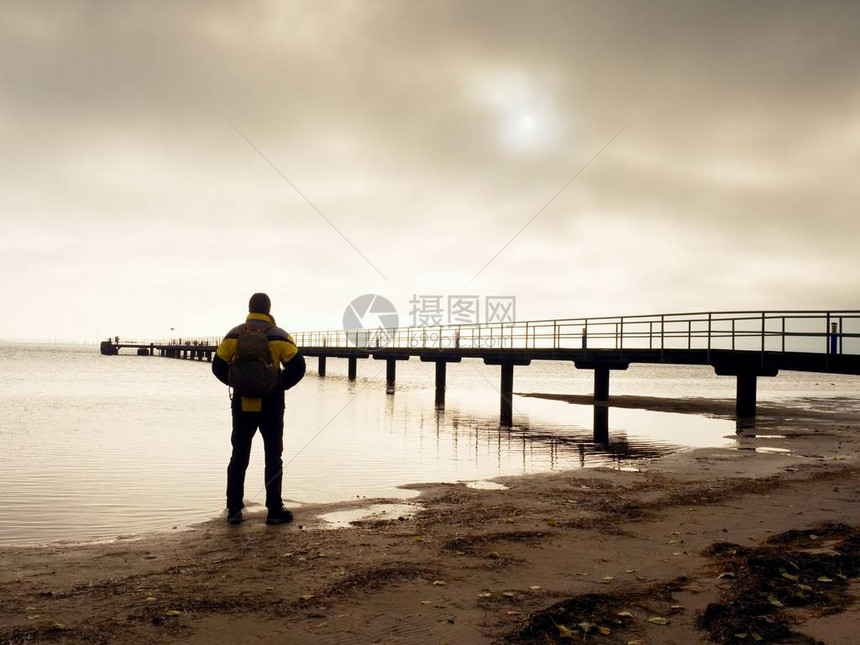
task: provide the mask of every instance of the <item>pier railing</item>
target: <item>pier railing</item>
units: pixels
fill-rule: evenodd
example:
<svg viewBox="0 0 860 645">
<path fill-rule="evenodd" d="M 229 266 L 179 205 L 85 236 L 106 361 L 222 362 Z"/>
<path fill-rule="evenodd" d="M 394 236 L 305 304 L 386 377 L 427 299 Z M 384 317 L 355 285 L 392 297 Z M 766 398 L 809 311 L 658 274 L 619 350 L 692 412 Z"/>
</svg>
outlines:
<svg viewBox="0 0 860 645">
<path fill-rule="evenodd" d="M 860 354 L 860 310 L 841 310 L 827 311 L 799 310 L 795 311 L 758 311 L 706 312 L 610 317 L 596 317 L 471 324 L 436 325 L 432 326 L 298 332 L 294 336 L 300 347 L 329 347 L 428 349 L 643 349 L 662 350 L 677 349 L 823 353 L 830 354 Z"/>
<path fill-rule="evenodd" d="M 356 348 L 372 350 L 382 348 L 423 349 L 584 349 L 721 350 L 775 352 L 794 352 L 860 355 L 860 310 L 795 310 L 781 311 L 700 312 L 667 314 L 553 319 L 506 322 L 298 332 L 292 334 L 300 348 Z M 162 339 L 108 339 L 117 346 L 194 347 L 215 348 L 222 339 L 216 336 Z"/>
</svg>

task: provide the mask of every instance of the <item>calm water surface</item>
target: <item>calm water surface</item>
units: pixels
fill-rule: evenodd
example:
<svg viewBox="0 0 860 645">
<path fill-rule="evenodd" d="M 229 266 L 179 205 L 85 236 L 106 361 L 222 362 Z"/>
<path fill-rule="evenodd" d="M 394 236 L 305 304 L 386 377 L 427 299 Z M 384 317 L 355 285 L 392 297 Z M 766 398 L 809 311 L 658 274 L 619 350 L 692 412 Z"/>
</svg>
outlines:
<svg viewBox="0 0 860 645">
<path fill-rule="evenodd" d="M 226 464 L 229 459 L 230 412 L 227 390 L 211 375 L 209 363 L 151 357 L 101 356 L 95 347 L 0 346 L 0 544 L 25 544 L 59 540 L 90 540 L 182 526 L 217 515 L 223 508 Z M 360 361 L 358 381 L 346 380 L 346 360 L 328 360 L 329 374 L 323 379 L 315 375 L 316 359 L 309 359 L 308 377 L 287 395 L 284 496 L 294 502 L 328 502 L 360 497 L 409 497 L 398 485 L 417 482 L 481 480 L 496 476 L 603 465 L 629 469 L 641 460 L 694 446 L 735 446 L 733 422 L 697 416 L 611 408 L 609 445 L 593 443 L 593 411 L 591 407 L 515 396 L 514 428 L 499 428 L 498 369 L 470 359 L 449 366 L 446 407 L 440 411 L 434 407 L 433 365 L 412 361 L 397 363 L 397 392 L 385 394 L 384 361 Z M 734 379 L 716 377 L 708 367 L 632 366 L 627 372 L 612 374 L 611 393 L 671 397 L 698 396 L 733 397 Z M 823 375 L 793 374 L 760 381 L 760 399 L 782 400 L 812 396 L 858 396 L 860 379 Z M 516 391 L 586 394 L 592 391 L 591 373 L 576 370 L 571 363 L 537 363 L 515 370 Z M 246 483 L 246 497 L 255 504 L 264 501 L 262 441 L 256 440 Z"/>
</svg>

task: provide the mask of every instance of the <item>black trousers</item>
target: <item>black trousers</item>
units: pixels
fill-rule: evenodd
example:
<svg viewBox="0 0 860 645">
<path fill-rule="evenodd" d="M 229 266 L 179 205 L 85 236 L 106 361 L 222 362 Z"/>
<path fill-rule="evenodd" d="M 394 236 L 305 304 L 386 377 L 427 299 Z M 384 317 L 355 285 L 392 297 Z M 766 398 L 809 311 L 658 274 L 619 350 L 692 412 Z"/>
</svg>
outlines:
<svg viewBox="0 0 860 645">
<path fill-rule="evenodd" d="M 261 412 L 243 412 L 234 408 L 232 412 L 232 454 L 227 472 L 227 508 L 232 509 L 239 509 L 243 506 L 245 474 L 249 463 L 252 441 L 258 427 L 263 438 L 265 455 L 265 473 L 266 505 L 267 509 L 280 509 L 282 505 L 282 492 L 283 466 L 282 462 L 284 417 L 284 408 L 275 405 L 268 409 L 264 406 Z"/>
</svg>

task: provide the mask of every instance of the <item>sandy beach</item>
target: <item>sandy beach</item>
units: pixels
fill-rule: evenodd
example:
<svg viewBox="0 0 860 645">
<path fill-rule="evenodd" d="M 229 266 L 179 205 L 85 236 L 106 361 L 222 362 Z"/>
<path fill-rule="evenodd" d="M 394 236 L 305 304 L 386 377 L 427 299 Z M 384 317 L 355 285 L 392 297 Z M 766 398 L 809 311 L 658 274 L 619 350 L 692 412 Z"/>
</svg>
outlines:
<svg viewBox="0 0 860 645">
<path fill-rule="evenodd" d="M 298 506 L 291 526 L 265 526 L 265 509 L 251 507 L 242 526 L 228 526 L 222 516 L 184 531 L 124 538 L 107 543 L 0 548 L 0 643 L 207 643 L 237 640 L 265 643 L 707 643 L 856 643 L 860 627 L 858 605 L 860 549 L 859 418 L 843 412 L 839 399 L 817 399 L 798 407 L 763 406 L 755 426 L 743 428 L 738 450 L 699 449 L 644 463 L 638 471 L 586 469 L 495 480 L 507 488 L 480 491 L 461 484 L 422 485 L 412 513 L 355 522 L 347 528 L 326 529 L 322 514 L 384 504 L 387 500 L 360 500 L 336 505 Z M 611 405 L 696 413 L 706 410 L 729 418 L 731 402 L 670 401 L 640 397 L 614 397 Z M 789 452 L 756 451 L 763 443 Z"/>
</svg>

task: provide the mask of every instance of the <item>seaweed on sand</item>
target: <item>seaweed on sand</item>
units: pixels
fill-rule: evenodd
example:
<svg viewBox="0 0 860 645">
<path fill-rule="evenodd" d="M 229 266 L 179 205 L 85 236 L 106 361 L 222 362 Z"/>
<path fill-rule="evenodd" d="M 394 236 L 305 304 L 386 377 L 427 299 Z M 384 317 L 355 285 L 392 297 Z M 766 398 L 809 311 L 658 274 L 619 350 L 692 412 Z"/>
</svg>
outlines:
<svg viewBox="0 0 860 645">
<path fill-rule="evenodd" d="M 764 546 L 753 548 L 722 542 L 711 545 L 703 554 L 716 560 L 722 572 L 721 576 L 730 583 L 720 602 L 710 604 L 700 616 L 698 624 L 711 640 L 721 643 L 812 643 L 816 641 L 791 629 L 793 608 L 806 608 L 821 614 L 838 613 L 849 603 L 848 584 L 860 571 L 860 532 L 857 528 L 839 524 L 824 524 L 805 530 L 793 530 L 771 537 Z"/>
<path fill-rule="evenodd" d="M 639 610 L 643 609 L 640 605 L 645 601 L 663 600 L 670 601 L 673 593 L 681 589 L 686 579 L 680 579 L 649 586 L 634 591 L 610 593 L 590 593 L 573 596 L 544 609 L 533 612 L 511 631 L 500 639 L 499 643 L 513 643 L 531 645 L 559 644 L 580 641 L 606 644 L 627 643 L 630 639 L 624 635 L 639 629 L 632 608 Z M 646 612 L 637 611 L 640 615 Z"/>
</svg>

